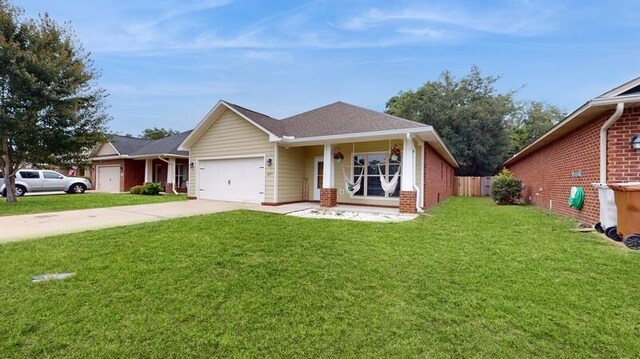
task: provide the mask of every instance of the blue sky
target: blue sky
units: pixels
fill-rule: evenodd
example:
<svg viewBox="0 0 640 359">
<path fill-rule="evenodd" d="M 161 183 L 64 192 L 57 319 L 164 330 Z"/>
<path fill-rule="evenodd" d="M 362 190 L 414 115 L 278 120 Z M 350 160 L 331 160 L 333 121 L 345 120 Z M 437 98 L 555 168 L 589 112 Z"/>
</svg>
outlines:
<svg viewBox="0 0 640 359">
<path fill-rule="evenodd" d="M 91 52 L 102 75 L 98 84 L 109 92 L 110 129 L 116 132 L 137 134 L 147 127 L 161 127 L 185 130 L 192 128 L 220 98 L 280 118 L 339 100 L 382 111 L 387 100 L 401 90 L 414 89 L 427 81 L 437 79 L 442 70 L 448 69 L 458 76 L 465 75 L 473 64 L 479 65 L 485 75 L 502 75 L 498 86 L 501 91 L 516 89 L 520 100 L 542 100 L 570 111 L 596 95 L 640 75 L 640 43 L 638 39 L 640 0 L 599 1 L 416 1 L 340 1 L 128 0 L 93 1 L 81 0 L 13 0 L 30 18 L 46 11 L 57 21 L 69 21 L 86 49 Z"/>
</svg>

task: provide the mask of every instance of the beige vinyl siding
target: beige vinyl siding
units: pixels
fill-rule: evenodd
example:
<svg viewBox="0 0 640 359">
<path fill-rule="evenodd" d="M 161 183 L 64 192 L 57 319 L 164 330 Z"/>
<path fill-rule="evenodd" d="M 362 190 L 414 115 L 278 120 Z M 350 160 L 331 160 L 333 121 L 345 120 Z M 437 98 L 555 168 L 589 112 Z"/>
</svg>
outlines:
<svg viewBox="0 0 640 359">
<path fill-rule="evenodd" d="M 226 110 L 205 132 L 190 149 L 190 162 L 196 163 L 197 159 L 209 159 L 221 157 L 231 158 L 237 156 L 257 155 L 274 158 L 274 144 L 270 142 L 267 134 L 249 122 L 230 110 Z M 265 167 L 265 201 L 271 203 L 274 199 L 274 186 L 275 166 Z M 194 169 L 189 172 L 189 196 L 196 196 L 197 180 L 198 169 L 196 164 Z"/>
<path fill-rule="evenodd" d="M 97 156 L 101 156 L 118 155 L 118 154 L 114 147 L 109 142 L 105 142 L 100 148 L 96 155 Z"/>
<path fill-rule="evenodd" d="M 301 201 L 303 198 L 303 187 L 305 175 L 305 152 L 304 148 L 286 148 L 279 145 L 278 152 L 278 195 L 277 202 L 284 202 Z"/>
</svg>

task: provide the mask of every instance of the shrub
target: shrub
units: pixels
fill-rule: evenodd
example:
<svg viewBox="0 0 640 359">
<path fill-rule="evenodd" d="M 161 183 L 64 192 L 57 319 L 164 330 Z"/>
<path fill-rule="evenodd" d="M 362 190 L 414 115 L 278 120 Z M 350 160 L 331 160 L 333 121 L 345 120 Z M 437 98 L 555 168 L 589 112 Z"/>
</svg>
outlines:
<svg viewBox="0 0 640 359">
<path fill-rule="evenodd" d="M 143 193 L 141 194 L 148 195 L 158 195 L 162 190 L 162 188 L 161 183 L 157 183 L 149 182 L 144 184 L 143 189 Z"/>
<path fill-rule="evenodd" d="M 132 194 L 139 195 L 143 194 L 144 188 L 142 185 L 138 185 L 130 188 L 130 193 Z"/>
<path fill-rule="evenodd" d="M 508 170 L 504 168 L 494 180 L 492 186 L 492 197 L 496 203 L 501 205 L 508 204 L 515 204 L 520 203 L 521 193 L 523 189 L 522 181 L 512 175 L 513 174 Z"/>
</svg>

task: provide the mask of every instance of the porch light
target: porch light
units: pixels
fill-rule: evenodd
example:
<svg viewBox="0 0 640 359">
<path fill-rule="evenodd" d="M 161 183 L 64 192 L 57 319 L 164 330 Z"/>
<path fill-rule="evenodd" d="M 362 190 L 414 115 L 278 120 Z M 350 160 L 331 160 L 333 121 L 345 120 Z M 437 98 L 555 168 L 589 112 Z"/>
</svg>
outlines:
<svg viewBox="0 0 640 359">
<path fill-rule="evenodd" d="M 266 165 L 269 167 L 271 167 L 273 163 L 273 162 L 272 158 L 268 158 L 266 162 Z"/>
<path fill-rule="evenodd" d="M 193 163 L 195 162 L 190 162 L 190 168 L 193 169 L 195 164 Z"/>
<path fill-rule="evenodd" d="M 631 147 L 636 151 L 640 151 L 640 135 L 634 135 L 631 140 Z"/>
</svg>

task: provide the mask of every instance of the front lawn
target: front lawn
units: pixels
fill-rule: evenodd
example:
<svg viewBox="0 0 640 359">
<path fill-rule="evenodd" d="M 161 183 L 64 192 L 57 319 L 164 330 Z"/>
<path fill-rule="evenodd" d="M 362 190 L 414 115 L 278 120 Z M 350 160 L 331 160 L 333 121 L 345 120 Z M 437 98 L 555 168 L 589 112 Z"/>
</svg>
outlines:
<svg viewBox="0 0 640 359">
<path fill-rule="evenodd" d="M 432 211 L 430 216 L 406 223 L 386 224 L 306 219 L 243 211 L 173 220 L 0 245 L 0 357 L 357 357 L 477 357 L 500 358 L 527 357 L 636 357 L 640 350 L 637 333 L 640 329 L 640 254 L 613 245 L 595 235 L 570 232 L 572 223 L 529 207 L 496 207 L 485 199 L 454 198 Z M 30 283 L 33 275 L 70 271 L 78 274 L 62 282 Z"/>
<path fill-rule="evenodd" d="M 6 216 L 71 210 L 131 205 L 155 203 L 173 201 L 186 200 L 186 195 L 165 195 L 151 196 L 123 194 L 90 193 L 67 195 L 69 194 L 41 195 L 18 197 L 18 203 L 7 204 L 4 198 L 0 198 L 0 216 Z"/>
</svg>

